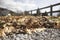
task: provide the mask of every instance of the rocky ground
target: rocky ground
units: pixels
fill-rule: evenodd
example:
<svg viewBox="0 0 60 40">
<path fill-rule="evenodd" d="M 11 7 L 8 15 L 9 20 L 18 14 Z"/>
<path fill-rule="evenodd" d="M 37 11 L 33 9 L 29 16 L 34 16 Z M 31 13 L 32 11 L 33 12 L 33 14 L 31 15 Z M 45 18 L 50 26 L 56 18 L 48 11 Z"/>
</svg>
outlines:
<svg viewBox="0 0 60 40">
<path fill-rule="evenodd" d="M 52 29 L 47 29 L 43 31 L 40 32 L 36 31 L 38 32 L 34 32 L 31 34 L 15 34 L 6 36 L 2 38 L 0 38 L 0 40 L 60 40 L 60 29 L 56 29 L 50 28 Z"/>
<path fill-rule="evenodd" d="M 0 18 L 0 40 L 60 40 L 60 29 L 57 28 L 60 28 L 60 17 L 55 17 L 45 16 L 41 17 L 43 16 L 4 16 L 6 17 L 2 16 Z M 42 28 L 42 29 L 41 30 L 41 28 Z"/>
</svg>

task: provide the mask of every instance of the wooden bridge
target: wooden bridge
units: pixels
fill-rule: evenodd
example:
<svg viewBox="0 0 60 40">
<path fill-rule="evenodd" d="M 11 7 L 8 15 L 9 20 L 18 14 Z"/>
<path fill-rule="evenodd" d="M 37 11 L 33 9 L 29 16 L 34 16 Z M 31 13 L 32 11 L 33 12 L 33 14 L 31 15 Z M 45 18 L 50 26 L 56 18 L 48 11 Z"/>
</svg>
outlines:
<svg viewBox="0 0 60 40">
<path fill-rule="evenodd" d="M 40 10 L 50 8 L 50 11 L 46 13 L 50 13 L 50 15 L 51 17 L 53 13 L 60 12 L 60 10 L 53 11 L 53 7 L 60 5 L 60 3 L 58 3 L 56 4 L 45 7 L 32 10 L 26 12 L 30 12 L 31 14 L 32 15 L 33 15 L 33 11 L 34 11 L 38 12 L 35 14 L 39 15 L 40 13 L 39 12 Z"/>
</svg>

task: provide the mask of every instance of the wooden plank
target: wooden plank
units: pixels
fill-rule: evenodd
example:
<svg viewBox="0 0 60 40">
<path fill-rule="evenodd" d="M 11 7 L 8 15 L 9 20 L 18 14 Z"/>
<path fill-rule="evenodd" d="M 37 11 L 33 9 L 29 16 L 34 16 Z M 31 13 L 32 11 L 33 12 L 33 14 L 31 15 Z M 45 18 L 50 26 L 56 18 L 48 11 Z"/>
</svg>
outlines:
<svg viewBox="0 0 60 40">
<path fill-rule="evenodd" d="M 60 10 L 55 10 L 57 11 L 52 11 L 52 13 L 54 13 L 60 12 Z M 50 11 L 46 13 L 51 13 Z"/>
</svg>

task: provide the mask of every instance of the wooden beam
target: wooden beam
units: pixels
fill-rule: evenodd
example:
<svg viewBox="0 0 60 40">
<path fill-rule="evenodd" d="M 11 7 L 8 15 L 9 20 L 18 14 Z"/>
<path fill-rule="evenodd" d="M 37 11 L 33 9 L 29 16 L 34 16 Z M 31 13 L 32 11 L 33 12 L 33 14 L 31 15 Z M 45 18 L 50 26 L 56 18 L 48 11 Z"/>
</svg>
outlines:
<svg viewBox="0 0 60 40">
<path fill-rule="evenodd" d="M 46 6 L 48 7 L 39 8 L 40 10 L 45 9 L 50 7 L 51 6 Z M 56 3 L 58 4 L 53 4 L 52 7 L 55 6 L 60 5 L 60 3 Z M 32 11 L 36 11 L 38 9 L 33 9 L 35 10 L 29 10 Z"/>
<path fill-rule="evenodd" d="M 55 10 L 57 11 L 52 11 L 52 13 L 54 13 L 60 12 L 60 10 Z M 50 11 L 46 13 L 51 13 Z"/>
</svg>

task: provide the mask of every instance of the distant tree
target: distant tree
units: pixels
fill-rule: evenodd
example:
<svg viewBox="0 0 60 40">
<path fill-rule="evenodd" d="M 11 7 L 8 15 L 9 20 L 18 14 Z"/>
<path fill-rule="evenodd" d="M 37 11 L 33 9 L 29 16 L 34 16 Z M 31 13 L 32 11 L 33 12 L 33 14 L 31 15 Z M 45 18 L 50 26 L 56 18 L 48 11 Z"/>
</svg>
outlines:
<svg viewBox="0 0 60 40">
<path fill-rule="evenodd" d="M 28 11 L 24 11 L 24 14 L 22 15 L 29 15 L 29 12 Z"/>
<path fill-rule="evenodd" d="M 45 13 L 42 13 L 42 16 L 48 16 L 48 14 L 45 10 Z"/>
</svg>

